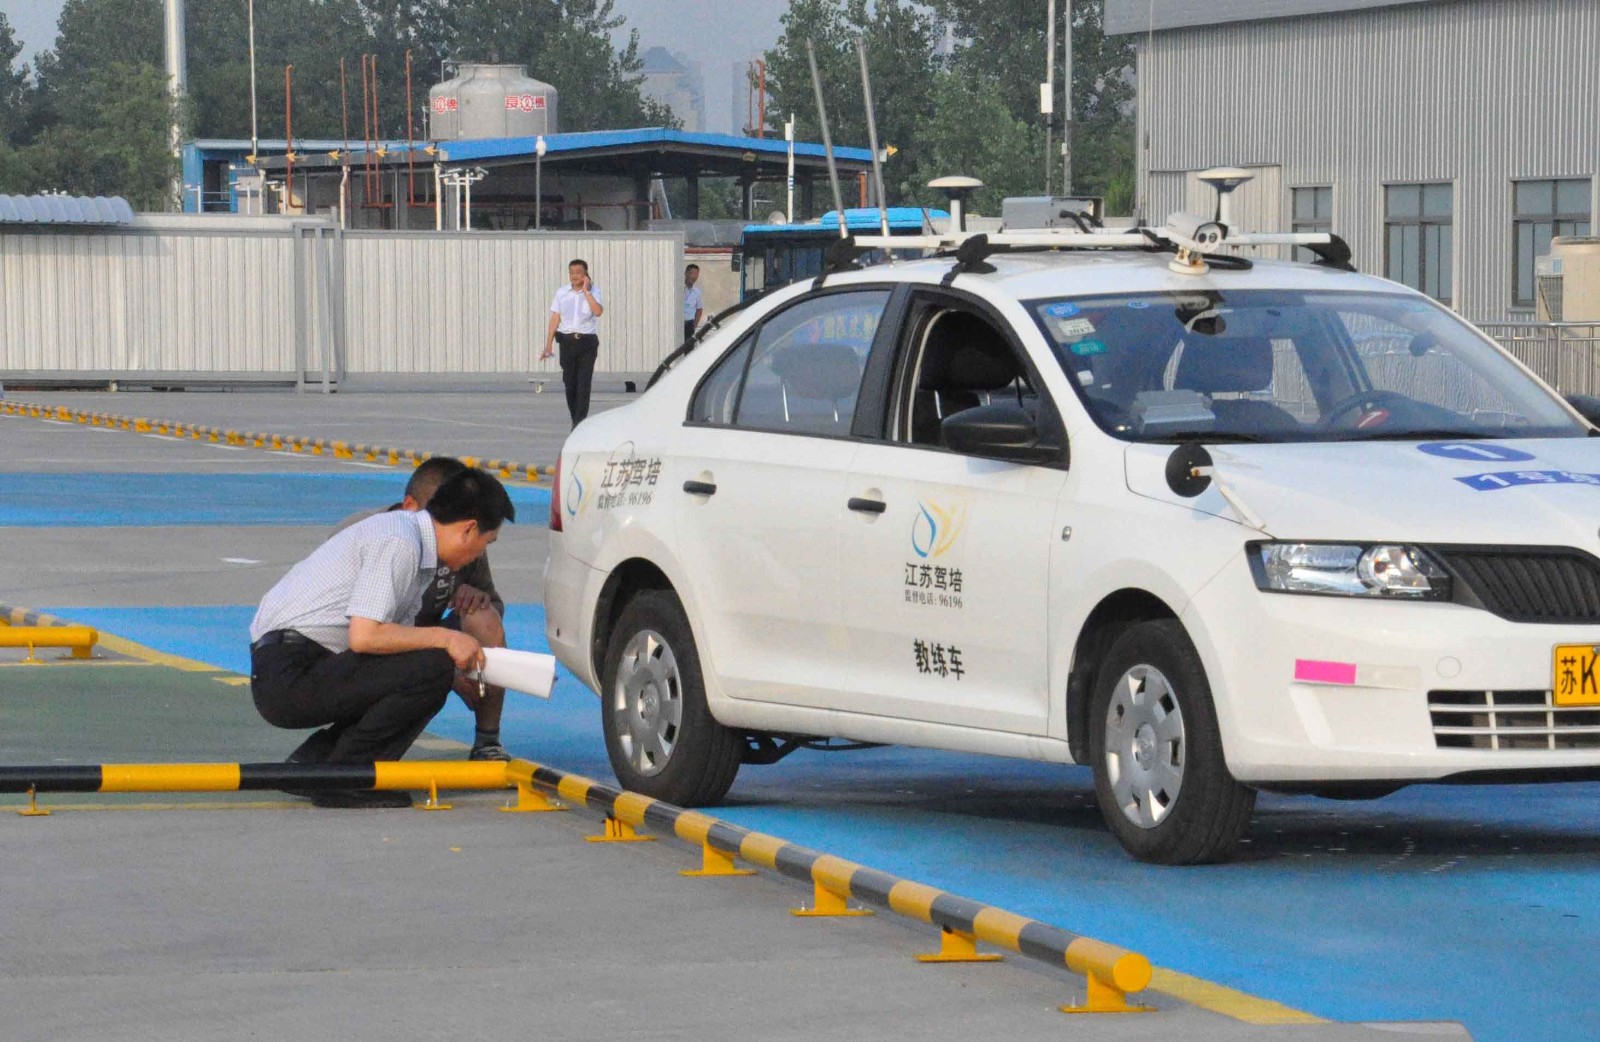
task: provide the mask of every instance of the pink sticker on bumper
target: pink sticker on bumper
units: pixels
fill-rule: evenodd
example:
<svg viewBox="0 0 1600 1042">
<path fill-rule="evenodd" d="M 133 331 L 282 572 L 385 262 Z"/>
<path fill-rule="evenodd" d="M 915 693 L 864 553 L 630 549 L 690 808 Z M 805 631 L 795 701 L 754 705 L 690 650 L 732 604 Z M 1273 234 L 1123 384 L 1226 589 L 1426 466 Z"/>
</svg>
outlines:
<svg viewBox="0 0 1600 1042">
<path fill-rule="evenodd" d="M 1352 663 L 1296 659 L 1294 679 L 1305 682 L 1344 685 L 1355 685 L 1357 665 Z"/>
</svg>

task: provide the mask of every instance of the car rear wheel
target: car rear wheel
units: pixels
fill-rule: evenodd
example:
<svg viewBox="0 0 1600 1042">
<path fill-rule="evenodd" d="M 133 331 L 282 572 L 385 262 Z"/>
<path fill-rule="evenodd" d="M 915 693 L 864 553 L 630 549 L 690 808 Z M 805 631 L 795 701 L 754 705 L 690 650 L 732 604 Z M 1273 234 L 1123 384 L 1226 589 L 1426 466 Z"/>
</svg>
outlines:
<svg viewBox="0 0 1600 1042">
<path fill-rule="evenodd" d="M 718 724 L 708 709 L 697 651 L 686 616 L 675 594 L 661 589 L 639 592 L 624 609 L 608 644 L 602 681 L 602 725 L 611 766 L 623 788 L 682 806 L 699 806 L 718 802 L 731 786 L 742 759 L 743 745 L 738 734 Z"/>
<path fill-rule="evenodd" d="M 1210 690 L 1199 656 L 1178 621 L 1162 620 L 1138 624 L 1115 641 L 1100 669 L 1091 709 L 1090 741 L 1097 799 L 1106 822 L 1122 846 L 1138 860 L 1163 864 L 1197 864 L 1226 860 L 1249 824 L 1255 791 L 1236 782 L 1227 770 Z"/>
</svg>

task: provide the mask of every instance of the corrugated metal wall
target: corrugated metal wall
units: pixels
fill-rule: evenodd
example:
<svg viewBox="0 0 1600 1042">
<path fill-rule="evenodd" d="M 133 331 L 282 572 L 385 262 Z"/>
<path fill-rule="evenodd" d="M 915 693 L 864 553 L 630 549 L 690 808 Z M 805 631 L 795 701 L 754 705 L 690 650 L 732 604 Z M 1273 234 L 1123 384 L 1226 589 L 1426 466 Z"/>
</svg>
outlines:
<svg viewBox="0 0 1600 1042">
<path fill-rule="evenodd" d="M 251 219 L 230 220 L 227 228 L 175 219 L 143 218 L 129 231 L 50 230 L 38 233 L 0 232 L 0 371 L 286 374 L 293 370 L 293 238 L 287 228 Z"/>
<path fill-rule="evenodd" d="M 574 258 L 586 259 L 606 310 L 599 320 L 601 347 L 597 368 L 604 372 L 649 372 L 681 341 L 682 239 L 679 233 L 584 234 L 580 236 L 512 234 L 347 232 L 343 238 L 347 275 L 345 368 L 349 375 L 438 373 L 482 374 L 543 372 L 560 376 L 556 359 L 539 363 L 553 293 L 567 283 L 566 266 Z"/>
<path fill-rule="evenodd" d="M 1471 319 L 1496 320 L 1512 314 L 1512 182 L 1519 179 L 1587 177 L 1593 199 L 1600 166 L 1600 3 L 1595 0 L 1475 0 L 1157 32 L 1152 44 L 1139 34 L 1140 170 L 1151 218 L 1163 218 L 1186 173 L 1222 164 L 1282 167 L 1280 213 L 1290 214 L 1289 191 L 1296 186 L 1332 185 L 1335 231 L 1349 240 L 1361 270 L 1383 274 L 1384 184 L 1446 181 L 1454 185 L 1455 307 Z M 1594 198 L 1590 211 L 1600 217 L 1600 198 Z"/>
<path fill-rule="evenodd" d="M 560 371 L 554 361 L 538 363 L 552 294 L 566 282 L 566 263 L 577 256 L 587 260 L 605 299 L 599 372 L 650 372 L 681 340 L 681 233 L 546 235 L 480 233 L 341 232 L 331 221 L 228 217 L 141 217 L 131 229 L 0 232 L 0 379 L 141 378 L 276 382 L 329 379 L 351 383 L 488 382 Z"/>
</svg>

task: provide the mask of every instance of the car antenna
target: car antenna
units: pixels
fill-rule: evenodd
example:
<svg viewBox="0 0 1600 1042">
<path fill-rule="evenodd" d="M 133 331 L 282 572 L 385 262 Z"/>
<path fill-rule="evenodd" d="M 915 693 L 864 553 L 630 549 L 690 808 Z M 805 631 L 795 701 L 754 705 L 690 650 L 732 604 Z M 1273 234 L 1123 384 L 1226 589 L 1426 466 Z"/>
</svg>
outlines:
<svg viewBox="0 0 1600 1042">
<path fill-rule="evenodd" d="M 840 238 L 826 249 L 823 269 L 812 283 L 812 290 L 822 288 L 828 275 L 852 267 L 857 250 L 848 228 L 848 220 L 844 209 L 836 162 L 822 89 L 812 41 L 808 38 L 806 42 L 807 55 L 813 86 L 836 214 L 838 219 Z"/>
<path fill-rule="evenodd" d="M 855 39 L 855 46 L 858 54 L 869 141 L 872 157 L 875 194 L 878 205 L 881 234 L 887 238 L 891 234 L 885 196 L 878 139 L 876 131 L 873 99 L 871 91 L 867 60 L 863 38 L 858 35 Z"/>
</svg>

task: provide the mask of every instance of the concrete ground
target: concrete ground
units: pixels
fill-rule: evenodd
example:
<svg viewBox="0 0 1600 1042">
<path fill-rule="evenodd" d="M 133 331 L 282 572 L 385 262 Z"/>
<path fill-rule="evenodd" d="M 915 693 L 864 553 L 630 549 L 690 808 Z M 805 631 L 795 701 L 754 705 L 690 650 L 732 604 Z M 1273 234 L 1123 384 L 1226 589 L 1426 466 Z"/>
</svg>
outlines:
<svg viewBox="0 0 1600 1042">
<path fill-rule="evenodd" d="M 1153 989 L 1138 998 L 1158 1007 L 1154 1014 L 1064 1017 L 1055 1007 L 1082 996 L 1082 979 L 1014 956 L 1002 964 L 923 966 L 909 956 L 938 946 L 931 930 L 895 917 L 804 921 L 785 913 L 810 895 L 773 873 L 720 881 L 682 878 L 695 853 L 674 841 L 612 846 L 583 842 L 599 825 L 591 814 L 503 815 L 499 795 L 457 794 L 450 813 L 320 811 L 284 796 L 247 794 L 51 797 L 52 817 L 0 816 L 0 878 L 6 879 L 0 983 L 8 1039 L 282 1037 L 386 1038 L 529 1030 L 551 1038 L 892 1038 L 1291 1039 L 1309 1042 L 1394 1037 L 1389 1031 L 1466 1038 L 1454 1025 L 1252 1024 Z M 396 497 L 402 471 L 0 416 L 0 602 L 31 607 L 69 606 L 139 630 L 146 643 L 226 667 L 197 673 L 123 654 L 89 665 L 20 666 L 0 655 L 0 761 L 7 763 L 280 759 L 299 737 L 261 724 L 236 676 L 238 630 L 261 593 L 320 539 L 335 511 Z M 566 424 L 558 395 L 52 395 L 11 393 L 10 397 L 100 411 L 538 462 L 553 460 Z M 545 544 L 536 488 L 517 491 L 524 518 L 494 549 L 494 572 L 508 602 L 530 606 L 519 632 L 531 641 Z M 562 690 L 550 705 L 528 709 L 524 756 L 544 753 L 540 731 L 591 727 L 592 695 Z M 420 742 L 420 755 L 459 758 L 460 714 Z M 810 782 L 801 804 L 834 798 Z M 551 760 L 552 766 L 593 772 L 595 763 Z"/>
</svg>

